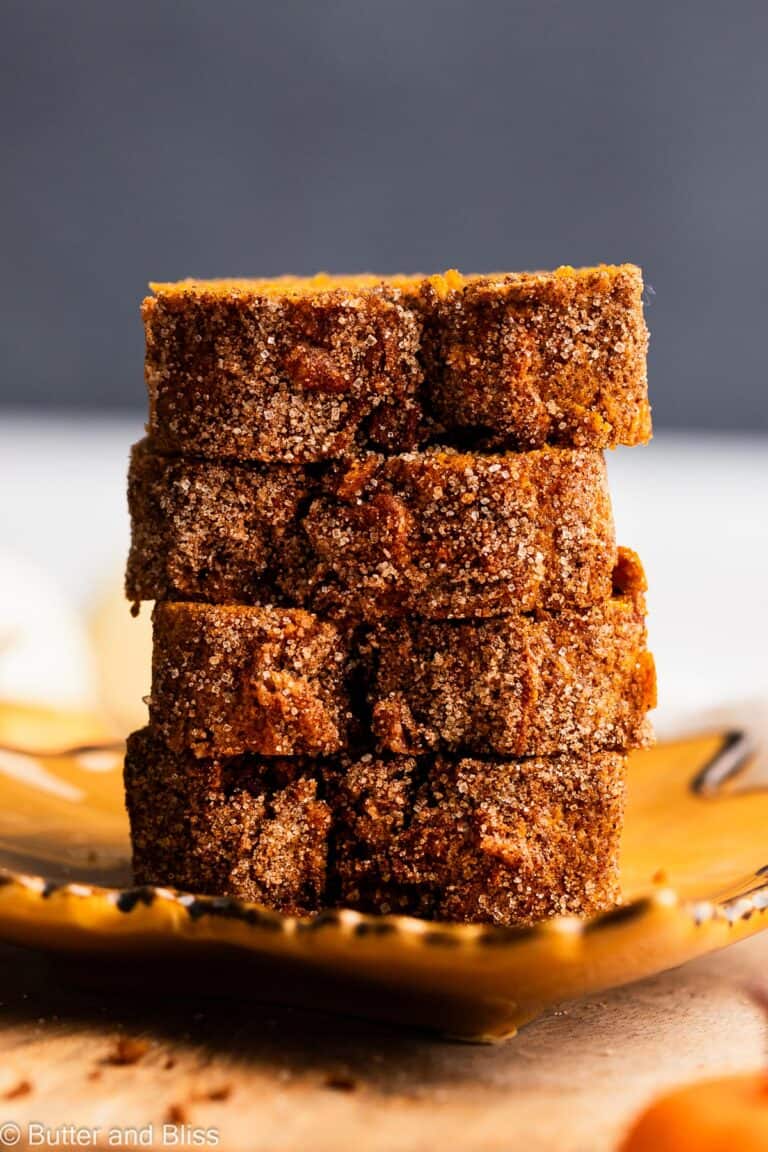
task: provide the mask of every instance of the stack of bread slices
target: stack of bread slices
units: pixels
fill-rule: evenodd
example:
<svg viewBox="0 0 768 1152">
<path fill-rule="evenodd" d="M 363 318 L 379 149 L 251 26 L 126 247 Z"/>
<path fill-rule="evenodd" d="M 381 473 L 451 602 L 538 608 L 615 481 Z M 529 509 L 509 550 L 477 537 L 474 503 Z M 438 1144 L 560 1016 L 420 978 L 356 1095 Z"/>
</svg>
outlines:
<svg viewBox="0 0 768 1152">
<path fill-rule="evenodd" d="M 616 903 L 627 751 L 650 742 L 647 712 L 655 703 L 655 667 L 646 646 L 644 576 L 636 555 L 617 546 L 602 449 L 644 443 L 650 436 L 641 273 L 629 265 L 526 274 L 201 281 L 157 284 L 143 306 L 150 413 L 148 436 L 133 449 L 128 485 L 133 534 L 126 588 L 131 602 L 155 601 L 150 726 L 130 737 L 125 772 L 136 881 L 241 898 L 301 916 L 334 906 L 447 920 L 526 924 L 554 914 L 589 915 Z"/>
</svg>

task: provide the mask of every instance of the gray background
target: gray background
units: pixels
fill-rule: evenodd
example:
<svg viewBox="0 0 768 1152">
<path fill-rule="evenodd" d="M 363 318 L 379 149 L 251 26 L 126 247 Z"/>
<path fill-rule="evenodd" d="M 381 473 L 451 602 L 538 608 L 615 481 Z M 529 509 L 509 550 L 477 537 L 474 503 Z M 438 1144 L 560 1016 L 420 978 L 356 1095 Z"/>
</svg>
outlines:
<svg viewBox="0 0 768 1152">
<path fill-rule="evenodd" d="M 768 7 L 764 0 L 629 3 L 492 0 L 133 0 L 129 2 L 0 0 L 0 115 L 3 141 L 0 204 L 3 276 L 0 281 L 0 403 L 94 409 L 144 406 L 138 307 L 147 280 L 199 275 L 332 271 L 430 271 L 450 266 L 476 271 L 629 260 L 641 263 L 655 292 L 650 309 L 652 387 L 657 426 L 768 428 L 765 378 L 768 173 L 766 142 Z"/>
</svg>

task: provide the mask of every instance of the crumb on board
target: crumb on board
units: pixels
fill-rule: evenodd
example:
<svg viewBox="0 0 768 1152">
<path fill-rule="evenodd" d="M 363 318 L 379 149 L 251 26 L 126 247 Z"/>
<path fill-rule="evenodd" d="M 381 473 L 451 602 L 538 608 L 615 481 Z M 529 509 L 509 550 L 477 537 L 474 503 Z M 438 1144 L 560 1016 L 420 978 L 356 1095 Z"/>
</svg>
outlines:
<svg viewBox="0 0 768 1152">
<path fill-rule="evenodd" d="M 192 1093 L 191 1097 L 191 1101 L 223 1102 L 228 1100 L 232 1094 L 232 1088 L 231 1084 L 226 1083 Z"/>
<path fill-rule="evenodd" d="M 106 1058 L 106 1063 L 117 1066 L 125 1066 L 138 1063 L 147 1053 L 151 1046 L 149 1041 L 140 1038 L 121 1036 L 116 1041 L 113 1048 Z"/>
<path fill-rule="evenodd" d="M 3 1099 L 7 1101 L 18 1099 L 30 1094 L 33 1088 L 32 1083 L 28 1078 L 21 1078 L 16 1083 L 3 1093 Z"/>
<path fill-rule="evenodd" d="M 357 1090 L 358 1086 L 358 1081 L 350 1074 L 343 1072 L 329 1072 L 324 1079 L 324 1086 L 329 1089 L 342 1092 L 353 1092 Z"/>
</svg>

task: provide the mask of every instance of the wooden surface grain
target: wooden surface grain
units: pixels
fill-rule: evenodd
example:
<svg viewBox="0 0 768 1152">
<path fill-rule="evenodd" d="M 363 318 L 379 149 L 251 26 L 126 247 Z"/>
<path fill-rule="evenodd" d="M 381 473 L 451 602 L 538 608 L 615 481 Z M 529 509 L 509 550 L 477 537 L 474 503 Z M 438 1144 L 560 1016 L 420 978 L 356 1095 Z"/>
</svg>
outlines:
<svg viewBox="0 0 768 1152">
<path fill-rule="evenodd" d="M 644 1102 L 664 1087 L 710 1075 L 759 1067 L 764 1058 L 766 1023 L 748 991 L 762 980 L 768 958 L 767 934 L 662 976 L 559 1008 L 522 1030 L 516 1038 L 496 1047 L 468 1046 L 346 1018 L 219 1000 L 116 991 L 108 994 L 62 980 L 60 967 L 34 953 L 0 950 L 0 1124 L 17 1123 L 25 1139 L 28 1123 L 98 1127 L 101 1146 L 108 1147 L 111 1127 L 152 1127 L 153 1147 L 171 1146 L 163 1124 L 189 1137 L 189 1126 L 216 1130 L 220 1147 L 236 1152 L 340 1152 L 415 1152 L 445 1145 L 467 1152 L 524 1149 L 528 1152 L 599 1152 L 612 1148 L 627 1122 Z"/>
</svg>

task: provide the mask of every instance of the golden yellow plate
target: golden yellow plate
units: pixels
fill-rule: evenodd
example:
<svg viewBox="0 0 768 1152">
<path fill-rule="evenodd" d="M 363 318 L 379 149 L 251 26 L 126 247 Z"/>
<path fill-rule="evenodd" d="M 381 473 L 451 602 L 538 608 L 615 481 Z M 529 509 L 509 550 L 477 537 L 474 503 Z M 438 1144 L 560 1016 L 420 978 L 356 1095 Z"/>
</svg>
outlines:
<svg viewBox="0 0 768 1152">
<path fill-rule="evenodd" d="M 368 916 L 345 910 L 327 912 L 309 921 L 291 918 L 234 899 L 197 896 L 161 888 L 131 888 L 127 821 L 122 803 L 121 752 L 97 718 L 0 704 L 0 940 L 49 952 L 77 978 L 121 985 L 128 981 L 190 988 L 197 993 L 289 1001 L 425 1026 L 470 1040 L 501 1039 L 554 1003 L 639 979 L 755 933 L 768 925 L 768 798 L 766 744 L 751 724 L 721 725 L 632 756 L 622 870 L 624 905 L 593 920 L 558 919 L 524 930 L 431 923 L 401 916 Z"/>
</svg>

